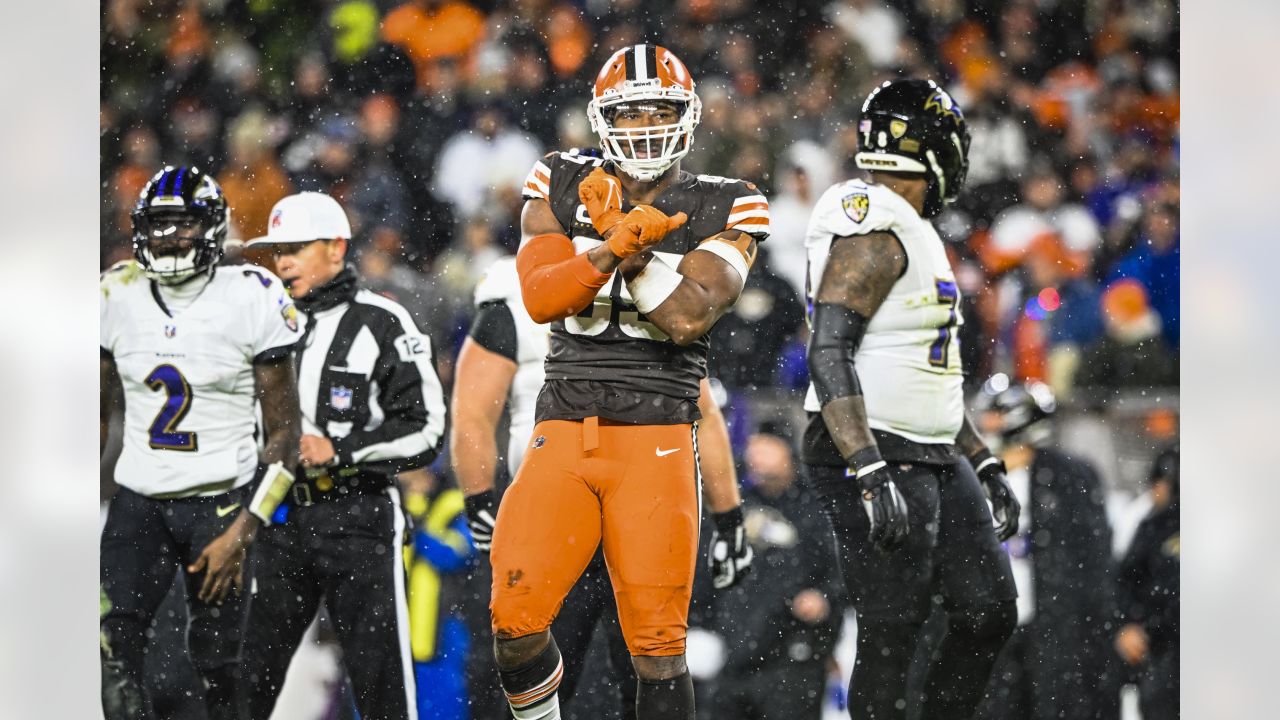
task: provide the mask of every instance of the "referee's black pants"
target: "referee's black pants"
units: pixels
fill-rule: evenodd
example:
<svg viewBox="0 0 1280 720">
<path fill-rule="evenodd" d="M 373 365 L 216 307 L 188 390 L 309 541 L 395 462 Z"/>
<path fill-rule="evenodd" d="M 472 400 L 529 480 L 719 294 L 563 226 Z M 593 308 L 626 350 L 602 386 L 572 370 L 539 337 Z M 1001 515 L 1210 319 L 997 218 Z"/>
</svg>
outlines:
<svg viewBox="0 0 1280 720">
<path fill-rule="evenodd" d="M 356 705 L 362 720 L 405 720 L 417 718 L 414 679 L 409 641 L 404 559 L 405 521 L 397 489 L 319 500 L 311 505 L 290 505 L 286 522 L 262 530 L 256 542 L 254 601 L 245 641 L 245 668 L 253 720 L 269 720 L 291 660 L 323 599 L 326 605 L 342 650 L 343 664 L 354 688 Z"/>
<path fill-rule="evenodd" d="M 186 590 L 186 650 L 204 685 L 204 700 L 210 720 L 238 720 L 247 717 L 247 706 L 239 678 L 240 651 L 249 598 L 233 592 L 219 606 L 196 599 L 205 574 L 186 574 L 185 567 L 195 561 L 206 545 L 227 529 L 248 499 L 246 487 L 214 496 L 164 500 L 151 498 L 121 487 L 110 503 L 100 545 L 102 704 L 107 720 L 135 720 L 155 717 L 151 702 L 144 688 L 144 659 L 147 653 L 147 635 L 155 615 L 175 580 L 175 571 L 181 568 Z M 251 576 L 250 568 L 245 569 L 246 580 Z"/>
</svg>

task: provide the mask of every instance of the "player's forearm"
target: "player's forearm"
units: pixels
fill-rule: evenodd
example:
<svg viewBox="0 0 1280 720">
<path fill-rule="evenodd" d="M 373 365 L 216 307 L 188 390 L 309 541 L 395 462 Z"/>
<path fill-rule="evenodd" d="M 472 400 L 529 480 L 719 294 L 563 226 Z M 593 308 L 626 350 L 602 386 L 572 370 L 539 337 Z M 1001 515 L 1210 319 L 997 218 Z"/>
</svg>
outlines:
<svg viewBox="0 0 1280 720">
<path fill-rule="evenodd" d="M 728 306 L 713 295 L 709 290 L 686 276 L 670 296 L 659 306 L 646 314 L 647 319 L 669 335 L 677 345 L 688 345 L 707 333 L 723 315 Z"/>
<path fill-rule="evenodd" d="M 286 467 L 293 467 L 298 460 L 301 429 L 301 414 L 294 363 L 291 354 L 256 363 L 254 368 L 257 399 L 261 402 L 265 437 L 264 447 L 261 457 L 266 464 L 281 462 Z"/>
<path fill-rule="evenodd" d="M 847 460 L 862 451 L 875 447 L 875 441 L 870 429 L 860 383 L 854 362 L 868 320 L 858 312 L 844 305 L 831 303 L 818 303 L 814 308 L 812 333 L 808 350 L 808 365 L 814 388 L 822 407 L 822 415 L 828 431 L 841 454 Z"/>
<path fill-rule="evenodd" d="M 455 418 L 450 457 L 452 468 L 463 493 L 468 496 L 494 489 L 494 475 L 497 457 L 497 445 L 493 427 L 487 427 L 485 422 L 463 416 Z"/>
<path fill-rule="evenodd" d="M 876 442 L 869 426 L 863 397 L 859 395 L 837 398 L 824 405 L 821 412 L 826 427 L 842 457 L 848 459 L 860 452 L 876 446 Z"/>
<path fill-rule="evenodd" d="M 678 345 L 691 344 L 707 333 L 739 297 L 745 282 L 747 267 L 745 260 L 734 265 L 722 259 L 723 254 L 697 251 L 685 255 L 676 269 L 672 267 L 658 254 L 644 253 L 624 263 L 620 269 L 636 307 L 648 320 L 662 330 Z M 704 243 L 705 248 L 720 241 Z"/>
<path fill-rule="evenodd" d="M 531 238 L 517 253 L 517 269 L 520 279 L 523 302 L 532 319 L 539 323 L 548 323 L 577 314 L 589 306 L 620 261 L 603 245 L 585 253 L 575 254 L 572 244 L 565 235 L 545 234 Z"/>
<path fill-rule="evenodd" d="M 965 413 L 962 424 L 955 441 L 957 447 L 966 458 L 971 458 L 988 449 L 985 442 L 977 431 L 967 413 Z"/>
<path fill-rule="evenodd" d="M 703 492 L 709 509 L 714 513 L 726 512 L 740 505 L 741 501 L 726 423 L 719 409 L 715 407 L 714 411 L 703 410 L 703 417 L 698 426 L 699 451 L 704 480 Z"/>
</svg>

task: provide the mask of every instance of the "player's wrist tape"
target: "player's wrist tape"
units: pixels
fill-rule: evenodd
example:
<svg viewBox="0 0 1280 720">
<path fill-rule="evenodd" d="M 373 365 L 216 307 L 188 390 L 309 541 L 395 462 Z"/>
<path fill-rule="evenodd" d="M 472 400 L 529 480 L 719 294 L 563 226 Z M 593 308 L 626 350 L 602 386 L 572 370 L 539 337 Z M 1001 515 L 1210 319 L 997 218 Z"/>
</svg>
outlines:
<svg viewBox="0 0 1280 720">
<path fill-rule="evenodd" d="M 276 462 L 267 467 L 250 502 L 248 510 L 265 525 L 271 525 L 272 518 L 278 506 L 282 503 L 293 484 L 295 479 L 292 473 L 285 469 L 281 462 Z"/>
<path fill-rule="evenodd" d="M 743 524 L 744 515 L 741 506 L 737 506 L 727 511 L 720 513 L 712 513 L 711 518 L 716 530 L 722 535 L 732 534 L 735 530 Z"/>
<path fill-rule="evenodd" d="M 1004 468 L 1003 461 L 998 458 L 987 448 L 984 448 L 971 456 L 969 460 L 974 469 L 975 473 L 980 473 L 984 469 L 990 466 L 995 466 L 1003 472 Z"/>
<path fill-rule="evenodd" d="M 649 313 L 662 304 L 682 283 L 684 276 L 665 262 L 660 256 L 654 255 L 639 274 L 626 283 L 636 308 L 642 313 Z"/>
<path fill-rule="evenodd" d="M 873 445 L 855 452 L 846 458 L 846 476 L 860 480 L 877 471 L 886 467 L 887 463 L 882 458 L 876 446 Z"/>
<path fill-rule="evenodd" d="M 695 249 L 709 252 L 722 258 L 737 272 L 745 284 L 749 271 L 749 266 L 741 251 L 727 242 L 716 238 L 702 243 Z"/>
</svg>

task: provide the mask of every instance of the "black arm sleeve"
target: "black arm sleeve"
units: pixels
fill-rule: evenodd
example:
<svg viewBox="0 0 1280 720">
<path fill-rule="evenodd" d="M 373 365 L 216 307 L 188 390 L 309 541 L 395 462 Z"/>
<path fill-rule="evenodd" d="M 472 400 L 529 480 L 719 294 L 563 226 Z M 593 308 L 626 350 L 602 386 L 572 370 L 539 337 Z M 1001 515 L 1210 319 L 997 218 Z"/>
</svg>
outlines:
<svg viewBox="0 0 1280 720">
<path fill-rule="evenodd" d="M 869 319 L 854 310 L 843 305 L 828 303 L 817 303 L 814 308 L 811 337 L 808 352 L 808 366 L 819 402 L 824 406 L 837 398 L 863 395 L 854 365 L 854 357 L 864 335 Z"/>
<path fill-rule="evenodd" d="M 490 351 L 517 362 L 518 341 L 514 319 L 510 309 L 504 300 L 495 300 L 482 303 L 472 324 L 469 335 L 475 342 Z"/>
</svg>

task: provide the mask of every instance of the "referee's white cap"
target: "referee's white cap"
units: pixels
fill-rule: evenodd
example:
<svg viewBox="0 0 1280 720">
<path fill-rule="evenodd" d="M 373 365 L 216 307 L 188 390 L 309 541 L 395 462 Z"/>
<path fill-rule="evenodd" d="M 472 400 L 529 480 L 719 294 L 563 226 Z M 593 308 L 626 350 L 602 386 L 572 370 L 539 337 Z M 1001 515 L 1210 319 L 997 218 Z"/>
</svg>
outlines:
<svg viewBox="0 0 1280 720">
<path fill-rule="evenodd" d="M 273 206 L 268 222 L 267 235 L 255 238 L 247 242 L 245 246 L 256 246 L 287 243 L 304 243 L 322 239 L 351 238 L 351 227 L 345 212 L 337 201 L 327 194 L 316 192 L 302 192 L 284 197 Z"/>
</svg>

